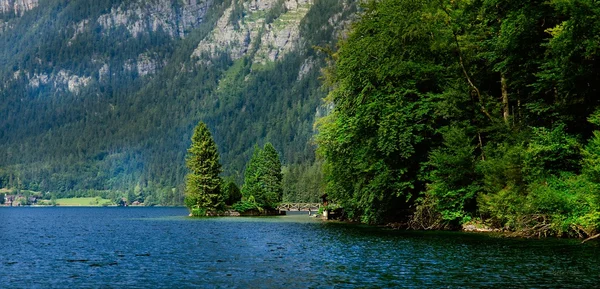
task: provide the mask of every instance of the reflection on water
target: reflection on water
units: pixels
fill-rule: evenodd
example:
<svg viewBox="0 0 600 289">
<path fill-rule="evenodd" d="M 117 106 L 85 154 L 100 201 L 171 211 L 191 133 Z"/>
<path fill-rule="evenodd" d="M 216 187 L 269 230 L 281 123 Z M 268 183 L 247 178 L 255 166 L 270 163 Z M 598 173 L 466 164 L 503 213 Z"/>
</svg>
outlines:
<svg viewBox="0 0 600 289">
<path fill-rule="evenodd" d="M 600 255 L 598 243 L 581 245 L 577 240 L 530 240 L 497 238 L 483 235 L 446 232 L 408 232 L 336 223 L 323 223 L 304 214 L 279 217 L 237 218 L 188 218 L 183 208 L 1 208 L 0 213 L 0 284 L 2 288 L 101 287 L 154 288 L 208 287 L 273 288 L 355 288 L 492 287 L 552 288 L 559 287 L 587 288 L 596 287 L 600 278 Z"/>
</svg>

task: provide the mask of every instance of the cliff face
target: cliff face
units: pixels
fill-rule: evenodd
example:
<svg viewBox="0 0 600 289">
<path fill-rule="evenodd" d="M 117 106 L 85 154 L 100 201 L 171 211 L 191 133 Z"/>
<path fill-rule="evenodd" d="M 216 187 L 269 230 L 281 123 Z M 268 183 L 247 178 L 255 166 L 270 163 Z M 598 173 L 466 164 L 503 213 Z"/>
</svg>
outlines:
<svg viewBox="0 0 600 289">
<path fill-rule="evenodd" d="M 29 87 L 37 89 L 42 85 L 46 85 L 51 84 L 54 90 L 61 91 L 67 91 L 75 94 L 79 93 L 80 89 L 88 85 L 91 80 L 91 77 L 83 77 L 71 74 L 69 71 L 61 70 L 56 73 L 52 74 L 48 74 L 44 73 L 40 74 L 36 73 L 32 75 L 28 76 L 29 82 Z"/>
<path fill-rule="evenodd" d="M 138 181 L 161 183 L 172 188 L 183 182 L 185 151 L 191 136 L 187 135 L 200 118 L 208 123 L 222 152 L 223 164 L 231 175 L 242 172 L 255 144 L 270 141 L 282 152 L 282 159 L 298 162 L 310 158 L 312 149 L 308 143 L 312 133 L 312 120 L 324 94 L 318 76 L 326 57 L 314 51 L 313 46 L 334 47 L 335 40 L 352 13 L 356 0 L 117 0 L 103 1 L 81 0 L 0 0 L 0 140 L 0 166 L 23 174 L 22 178 L 46 185 L 39 190 L 104 188 L 123 189 Z M 21 169 L 40 166 L 39 171 Z"/>
<path fill-rule="evenodd" d="M 8 13 L 13 14 L 17 16 L 22 16 L 25 12 L 33 9 L 38 6 L 39 0 L 0 0 L 0 14 Z"/>
<path fill-rule="evenodd" d="M 125 27 L 132 35 L 137 36 L 148 31 L 155 32 L 160 29 L 173 37 L 183 37 L 192 29 L 198 26 L 203 20 L 208 9 L 212 3 L 212 0 L 196 0 L 174 1 L 167 0 L 149 1 L 138 0 L 131 2 L 125 3 L 111 9 L 109 13 L 100 16 L 96 21 L 105 29 L 109 30 L 118 27 Z"/>
<path fill-rule="evenodd" d="M 210 35 L 199 43 L 192 55 L 200 60 L 204 60 L 216 57 L 219 52 L 226 52 L 233 60 L 238 59 L 250 53 L 255 63 L 264 64 L 269 61 L 275 61 L 291 51 L 298 46 L 300 22 L 309 10 L 313 2 L 309 0 L 288 0 L 284 1 L 278 0 L 255 0 L 246 2 L 240 2 L 227 9 Z M 235 15 L 243 15 L 237 19 Z"/>
<path fill-rule="evenodd" d="M 223 54 L 234 60 L 248 56 L 255 65 L 262 65 L 282 59 L 289 53 L 302 45 L 299 25 L 312 6 L 314 0 L 233 0 L 218 19 L 211 32 L 198 43 L 191 55 L 193 61 L 198 65 L 208 65 L 215 58 Z M 117 37 L 134 38 L 160 33 L 167 35 L 174 40 L 182 38 L 203 23 L 214 0 L 189 0 L 181 1 L 159 0 L 131 0 L 113 6 L 97 16 L 86 18 L 70 24 L 66 32 L 70 37 L 65 45 L 68 47 L 87 40 L 94 33 L 100 33 L 100 37 L 109 39 Z M 72 72 L 70 68 L 58 67 L 46 68 L 41 71 L 25 71 L 21 76 L 27 79 L 29 88 L 36 89 L 42 87 L 61 90 L 65 92 L 77 93 L 94 80 L 100 83 L 118 75 L 118 70 L 127 73 L 135 73 L 139 77 L 154 75 L 170 62 L 163 54 L 153 52 L 151 47 L 136 47 L 138 53 L 117 63 L 98 53 L 91 55 L 89 65 L 95 67 L 93 72 Z M 0 0 L 0 10 L 20 15 L 38 6 L 38 0 Z M 0 22 L 0 31 L 12 28 L 14 22 Z M 299 80 L 311 66 L 309 59 L 306 64 L 299 73 Z M 36 57 L 40 65 L 45 65 L 41 57 Z"/>
</svg>

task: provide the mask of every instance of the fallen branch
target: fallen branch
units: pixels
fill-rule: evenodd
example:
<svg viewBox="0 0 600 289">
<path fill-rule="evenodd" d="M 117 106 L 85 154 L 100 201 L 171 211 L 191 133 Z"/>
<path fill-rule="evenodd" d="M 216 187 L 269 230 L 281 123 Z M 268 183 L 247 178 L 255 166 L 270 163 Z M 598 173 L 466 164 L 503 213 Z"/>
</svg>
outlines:
<svg viewBox="0 0 600 289">
<path fill-rule="evenodd" d="M 600 237 L 600 234 L 596 234 L 596 235 L 590 237 L 582 241 L 582 244 L 586 242 Z"/>
</svg>

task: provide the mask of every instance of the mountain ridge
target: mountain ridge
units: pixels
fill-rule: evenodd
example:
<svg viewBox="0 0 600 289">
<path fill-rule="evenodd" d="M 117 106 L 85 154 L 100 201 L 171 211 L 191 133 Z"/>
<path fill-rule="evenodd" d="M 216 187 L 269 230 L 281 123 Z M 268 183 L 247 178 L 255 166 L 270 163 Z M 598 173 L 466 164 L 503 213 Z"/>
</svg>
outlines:
<svg viewBox="0 0 600 289">
<path fill-rule="evenodd" d="M 326 46 L 333 49 L 337 38 L 356 9 L 355 1 L 294 1 L 176 1 L 166 10 L 166 1 L 99 1 L 88 7 L 77 1 L 48 0 L 17 18 L 10 16 L 0 21 L 13 27 L 0 36 L 0 63 L 7 63 L 0 72 L 2 82 L 0 112 L 4 117 L 0 121 L 0 153 L 6 156 L 0 163 L 0 186 L 67 193 L 94 190 L 129 190 L 137 184 L 147 189 L 149 195 L 177 188 L 179 194 L 185 173 L 184 160 L 192 129 L 199 120 L 205 121 L 212 130 L 220 150 L 226 174 L 239 181 L 253 145 L 271 141 L 280 152 L 285 163 L 291 165 L 314 161 L 314 151 L 311 144 L 313 119 L 325 93 L 318 78 L 326 56 L 315 51 L 313 46 Z M 204 12 L 185 21 L 135 21 L 121 15 L 146 15 L 153 7 L 163 7 L 157 11 L 185 11 L 186 7 Z M 201 18 L 200 23 L 187 31 L 175 23 L 191 23 Z M 253 41 L 220 35 L 222 29 L 233 35 L 245 35 Z M 174 25 L 167 29 L 160 28 L 167 22 Z M 121 7 L 136 7 L 133 12 Z M 39 39 L 28 35 L 40 34 Z"/>
</svg>

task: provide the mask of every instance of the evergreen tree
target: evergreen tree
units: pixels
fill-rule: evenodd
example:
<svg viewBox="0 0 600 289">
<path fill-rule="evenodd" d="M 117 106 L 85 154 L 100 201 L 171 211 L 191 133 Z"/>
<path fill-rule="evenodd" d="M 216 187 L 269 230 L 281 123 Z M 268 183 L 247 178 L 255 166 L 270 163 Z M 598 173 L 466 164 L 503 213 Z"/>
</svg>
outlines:
<svg viewBox="0 0 600 289">
<path fill-rule="evenodd" d="M 281 163 L 277 152 L 271 143 L 266 143 L 262 150 L 256 145 L 254 151 L 245 173 L 245 181 L 242 190 L 242 194 L 245 199 L 254 199 L 259 206 L 265 208 L 274 208 L 277 203 L 281 201 L 283 192 L 282 185 L 282 180 Z"/>
<path fill-rule="evenodd" d="M 226 206 L 227 205 L 232 205 L 237 202 L 241 200 L 242 196 L 241 192 L 239 188 L 234 181 L 230 180 L 224 183 L 222 191 L 223 191 L 224 198 Z"/>
<path fill-rule="evenodd" d="M 216 145 L 206 125 L 201 121 L 195 129 L 192 139 L 192 143 L 188 151 L 186 162 L 189 172 L 186 178 L 186 187 L 185 192 L 186 196 L 185 203 L 187 207 L 191 210 L 193 215 L 201 215 L 208 211 L 213 211 L 222 208 L 223 204 L 223 197 L 221 194 L 221 185 L 222 181 L 219 175 L 222 170 Z"/>
<path fill-rule="evenodd" d="M 257 196 L 261 195 L 262 186 L 260 178 L 262 167 L 262 158 L 261 149 L 255 145 L 253 153 L 251 158 L 248 164 L 244 174 L 244 184 L 242 188 L 242 195 L 245 200 L 249 200 L 251 196 L 256 200 Z"/>
<path fill-rule="evenodd" d="M 264 185 L 264 197 L 266 204 L 272 207 L 282 200 L 283 189 L 282 188 L 282 170 L 279 155 L 271 143 L 267 142 L 264 146 L 262 153 L 263 174 L 262 178 Z"/>
</svg>

